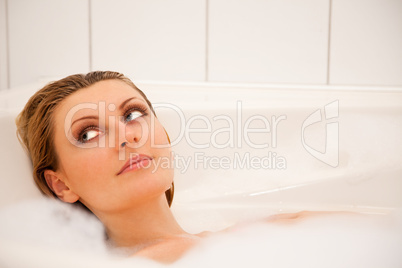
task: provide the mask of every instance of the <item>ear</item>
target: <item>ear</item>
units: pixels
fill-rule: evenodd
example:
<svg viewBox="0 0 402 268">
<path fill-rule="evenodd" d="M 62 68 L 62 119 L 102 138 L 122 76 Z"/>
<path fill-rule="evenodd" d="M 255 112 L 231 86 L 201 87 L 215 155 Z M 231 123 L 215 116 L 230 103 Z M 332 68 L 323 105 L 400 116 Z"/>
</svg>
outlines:
<svg viewBox="0 0 402 268">
<path fill-rule="evenodd" d="M 45 170 L 44 174 L 47 184 L 51 190 L 55 193 L 58 198 L 63 201 L 68 203 L 72 203 L 76 202 L 79 198 L 79 196 L 75 193 L 67 186 L 63 180 L 61 175 L 57 172 L 50 170 Z"/>
</svg>

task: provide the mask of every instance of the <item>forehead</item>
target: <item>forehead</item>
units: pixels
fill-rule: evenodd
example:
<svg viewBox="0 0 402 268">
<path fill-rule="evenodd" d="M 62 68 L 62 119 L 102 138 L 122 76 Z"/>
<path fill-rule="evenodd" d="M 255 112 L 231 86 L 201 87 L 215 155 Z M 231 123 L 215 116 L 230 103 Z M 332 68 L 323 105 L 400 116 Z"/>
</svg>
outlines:
<svg viewBox="0 0 402 268">
<path fill-rule="evenodd" d="M 80 89 L 67 97 L 61 102 L 56 112 L 58 114 L 64 114 L 78 105 L 89 103 L 93 103 L 97 105 L 102 102 L 107 106 L 110 104 L 114 104 L 117 107 L 123 102 L 129 98 L 135 97 L 136 99 L 146 103 L 144 99 L 138 91 L 124 82 L 117 80 L 104 80 L 96 83 L 86 88 Z"/>
<path fill-rule="evenodd" d="M 121 103 L 129 97 L 135 97 L 144 100 L 138 91 L 127 84 L 121 81 L 117 80 L 104 80 L 96 83 L 86 88 L 81 89 L 75 92 L 63 100 L 64 106 L 73 105 L 85 102 L 90 102 L 94 103 L 103 102 L 117 104 Z"/>
</svg>

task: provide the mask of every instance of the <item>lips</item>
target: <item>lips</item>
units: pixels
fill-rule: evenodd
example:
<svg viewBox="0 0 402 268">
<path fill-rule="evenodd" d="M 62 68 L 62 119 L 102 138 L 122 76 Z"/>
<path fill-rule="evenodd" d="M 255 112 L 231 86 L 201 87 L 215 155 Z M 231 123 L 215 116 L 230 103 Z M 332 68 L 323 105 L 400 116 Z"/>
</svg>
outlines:
<svg viewBox="0 0 402 268">
<path fill-rule="evenodd" d="M 139 169 L 145 166 L 146 168 L 152 159 L 150 156 L 142 154 L 135 154 L 137 155 L 132 155 L 117 174 L 118 175 L 120 175 L 126 172 Z"/>
</svg>

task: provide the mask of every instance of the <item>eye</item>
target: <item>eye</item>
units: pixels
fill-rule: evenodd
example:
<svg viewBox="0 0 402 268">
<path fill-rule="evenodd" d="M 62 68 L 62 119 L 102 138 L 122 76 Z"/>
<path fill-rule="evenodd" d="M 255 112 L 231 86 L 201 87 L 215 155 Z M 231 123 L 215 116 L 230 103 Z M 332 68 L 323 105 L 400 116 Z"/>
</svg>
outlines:
<svg viewBox="0 0 402 268">
<path fill-rule="evenodd" d="M 98 129 L 92 126 L 85 128 L 79 135 L 77 140 L 82 143 L 85 143 L 90 141 L 95 138 L 101 134 L 101 131 Z"/>
<path fill-rule="evenodd" d="M 135 106 L 133 107 L 129 107 L 124 115 L 124 119 L 125 123 L 131 122 L 139 117 L 146 115 L 146 109 L 145 107 Z"/>
<path fill-rule="evenodd" d="M 130 112 L 126 117 L 125 115 L 125 122 L 128 122 L 134 120 L 139 117 L 143 115 L 143 113 L 139 111 L 134 111 Z"/>
</svg>

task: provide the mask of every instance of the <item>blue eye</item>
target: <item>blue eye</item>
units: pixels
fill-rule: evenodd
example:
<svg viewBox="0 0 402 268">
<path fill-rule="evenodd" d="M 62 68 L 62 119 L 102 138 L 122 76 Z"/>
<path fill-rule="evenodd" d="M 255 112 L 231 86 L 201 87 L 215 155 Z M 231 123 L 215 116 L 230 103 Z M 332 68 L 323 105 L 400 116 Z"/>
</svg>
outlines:
<svg viewBox="0 0 402 268">
<path fill-rule="evenodd" d="M 125 122 L 129 122 L 134 120 L 139 117 L 143 115 L 143 113 L 139 111 L 134 111 L 130 112 L 126 117 L 125 115 Z"/>
<path fill-rule="evenodd" d="M 79 135 L 77 140 L 82 143 L 85 143 L 95 138 L 101 134 L 101 131 L 97 128 L 94 126 L 90 126 L 81 131 Z"/>
<path fill-rule="evenodd" d="M 146 115 L 147 108 L 140 106 L 131 106 L 133 107 L 129 107 L 124 115 L 124 122 L 127 123 L 132 121 L 138 118 L 139 117 Z"/>
</svg>

